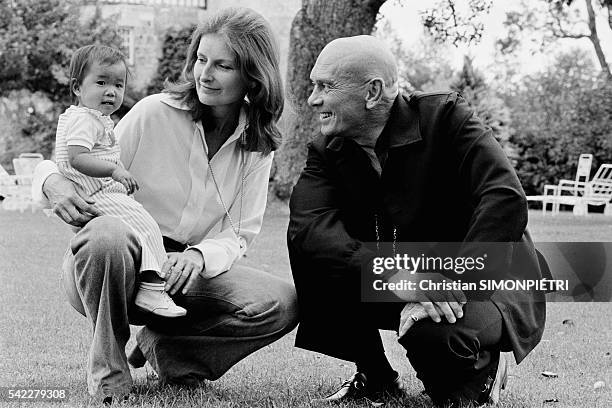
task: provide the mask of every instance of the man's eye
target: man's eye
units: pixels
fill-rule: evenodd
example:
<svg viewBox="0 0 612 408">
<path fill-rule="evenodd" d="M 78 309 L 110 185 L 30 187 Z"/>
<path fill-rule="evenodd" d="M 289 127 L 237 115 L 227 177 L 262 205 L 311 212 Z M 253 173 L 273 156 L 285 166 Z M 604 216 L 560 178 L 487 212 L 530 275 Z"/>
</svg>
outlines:
<svg viewBox="0 0 612 408">
<path fill-rule="evenodd" d="M 202 57 L 198 57 L 197 60 L 197 62 L 204 63 L 206 62 L 206 59 Z"/>
<path fill-rule="evenodd" d="M 95 82 L 97 83 L 95 84 L 100 85 L 105 85 L 105 82 L 101 80 L 99 80 Z"/>
</svg>

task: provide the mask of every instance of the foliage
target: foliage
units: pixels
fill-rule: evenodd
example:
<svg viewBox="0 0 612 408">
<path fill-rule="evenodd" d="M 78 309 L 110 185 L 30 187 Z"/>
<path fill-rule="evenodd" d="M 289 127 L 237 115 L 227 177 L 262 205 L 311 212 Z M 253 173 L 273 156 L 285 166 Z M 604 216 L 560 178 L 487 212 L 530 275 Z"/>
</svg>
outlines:
<svg viewBox="0 0 612 408">
<path fill-rule="evenodd" d="M 454 0 L 438 0 L 434 7 L 425 10 L 422 14 L 423 25 L 434 37 L 438 42 L 450 42 L 456 46 L 461 43 L 478 43 L 482 36 L 484 25 L 480 18 L 484 15 L 488 14 L 492 5 L 492 0 L 468 0 L 467 4 L 457 2 Z M 465 4 L 467 8 L 461 8 Z"/>
<path fill-rule="evenodd" d="M 164 83 L 167 79 L 172 82 L 177 81 L 180 77 L 186 58 L 187 49 L 190 42 L 190 38 L 194 28 L 192 25 L 187 27 L 177 27 L 169 28 L 165 34 L 162 47 L 162 57 L 160 58 L 156 74 L 151 81 L 147 88 L 147 93 L 150 94 L 161 92 L 164 87 Z"/>
<path fill-rule="evenodd" d="M 547 0 L 529 1 L 523 0 L 518 9 L 507 12 L 504 24 L 506 31 L 505 36 L 497 41 L 498 50 L 504 54 L 515 54 L 526 48 L 532 53 L 539 52 L 549 52 L 551 44 L 559 44 L 563 41 L 589 40 L 603 74 L 612 80 L 612 74 L 600 38 L 600 32 L 601 28 L 597 22 L 599 14 L 608 14 L 608 24 L 612 30 L 612 0 L 600 0 L 595 2 L 588 0 L 577 2 L 570 0 Z"/>
<path fill-rule="evenodd" d="M 378 21 L 373 34 L 387 43 L 397 62 L 400 88 L 403 93 L 410 93 L 416 90 L 425 91 L 431 91 L 443 89 L 448 89 L 453 75 L 453 71 L 449 57 L 449 45 L 436 42 L 434 38 L 425 31 L 418 42 L 411 46 L 406 46 L 395 29 L 391 25 L 389 20 L 383 18 Z"/>
<path fill-rule="evenodd" d="M 608 25 L 612 30 L 612 0 L 598 0 L 599 5 L 607 10 L 608 20 Z M 555 5 L 556 7 L 561 8 L 565 6 L 571 6 L 574 0 L 545 0 L 548 2 Z"/>
<path fill-rule="evenodd" d="M 79 3 L 75 1 L 45 0 L 14 0 L 0 3 L 0 26 L 0 50 L 5 50 L 0 53 L 0 95 L 4 95 L 10 90 L 27 89 L 33 92 L 41 91 L 48 95 L 51 100 L 64 102 L 70 99 L 67 75 L 70 59 L 74 50 L 84 45 L 98 43 L 119 47 L 119 37 L 110 21 L 101 18 L 99 11 L 87 21 L 80 21 Z"/>
<path fill-rule="evenodd" d="M 102 18 L 99 9 L 95 6 L 95 13 L 89 18 L 82 18 L 81 12 L 84 2 L 73 0 L 69 1 L 51 0 L 12 0 L 0 2 L 0 98 L 14 98 L 17 91 L 26 90 L 52 102 L 49 112 L 38 112 L 36 103 L 31 105 L 23 112 L 17 112 L 17 118 L 11 118 L 17 123 L 15 132 L 2 136 L 5 140 L 0 140 L 5 148 L 0 155 L 0 163 L 10 164 L 10 159 L 20 152 L 33 150 L 37 150 L 47 157 L 51 154 L 58 115 L 70 104 L 70 97 L 68 74 L 70 59 L 74 50 L 84 45 L 95 43 L 119 47 L 120 39 L 111 20 Z"/>
<path fill-rule="evenodd" d="M 511 140 L 516 147 L 519 158 L 516 168 L 527 194 L 541 194 L 544 184 L 556 184 L 560 178 L 574 179 L 578 157 L 581 153 L 592 153 L 594 157 L 593 170 L 605 162 L 612 162 L 612 83 L 597 77 L 597 72 L 583 50 L 573 49 L 557 57 L 555 63 L 546 71 L 525 78 L 523 88 L 508 97 L 508 102 L 512 111 L 512 120 L 514 131 Z"/>
<path fill-rule="evenodd" d="M 457 75 L 454 81 L 451 83 L 450 88 L 462 94 L 474 110 L 476 115 L 491 129 L 492 133 L 496 139 L 502 146 L 509 156 L 514 156 L 513 151 L 510 141 L 510 112 L 503 99 L 499 97 L 488 86 L 482 73 L 473 68 L 471 57 L 465 56 L 463 68 Z"/>
</svg>

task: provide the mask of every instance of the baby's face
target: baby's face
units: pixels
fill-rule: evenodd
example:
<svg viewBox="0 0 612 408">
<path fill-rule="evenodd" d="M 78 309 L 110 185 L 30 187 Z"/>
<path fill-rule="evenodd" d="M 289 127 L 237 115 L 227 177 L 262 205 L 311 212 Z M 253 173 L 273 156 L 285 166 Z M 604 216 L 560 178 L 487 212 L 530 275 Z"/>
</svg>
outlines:
<svg viewBox="0 0 612 408">
<path fill-rule="evenodd" d="M 125 90 L 126 76 L 127 72 L 124 62 L 118 62 L 112 65 L 103 65 L 95 62 L 89 69 L 81 84 L 74 87 L 73 92 L 79 97 L 79 106 L 83 106 L 88 108 L 97 110 L 108 116 L 116 111 L 122 104 Z"/>
</svg>

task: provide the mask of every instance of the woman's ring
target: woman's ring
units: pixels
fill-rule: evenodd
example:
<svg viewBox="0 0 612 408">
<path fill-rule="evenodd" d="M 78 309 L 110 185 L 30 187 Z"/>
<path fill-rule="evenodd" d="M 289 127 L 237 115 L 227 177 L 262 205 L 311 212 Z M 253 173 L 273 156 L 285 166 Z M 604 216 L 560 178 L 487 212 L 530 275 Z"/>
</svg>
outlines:
<svg viewBox="0 0 612 408">
<path fill-rule="evenodd" d="M 418 317 L 414 315 L 410 315 L 409 317 L 414 321 L 412 322 L 416 322 L 414 323 L 418 322 L 419 318 Z"/>
</svg>

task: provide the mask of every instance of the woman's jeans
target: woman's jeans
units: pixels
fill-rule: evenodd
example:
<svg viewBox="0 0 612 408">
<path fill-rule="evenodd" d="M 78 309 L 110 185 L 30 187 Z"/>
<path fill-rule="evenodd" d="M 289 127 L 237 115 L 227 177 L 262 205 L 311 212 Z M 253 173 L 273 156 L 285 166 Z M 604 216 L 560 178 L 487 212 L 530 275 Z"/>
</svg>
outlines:
<svg viewBox="0 0 612 408">
<path fill-rule="evenodd" d="M 237 264 L 232 269 L 211 279 L 201 278 L 187 294 L 174 296 L 175 303 L 188 309 L 187 316 L 171 319 L 148 315 L 144 316 L 145 327 L 137 334 L 138 345 L 163 382 L 190 382 L 204 379 L 215 380 L 244 357 L 282 337 L 297 325 L 297 307 L 295 290 L 291 284 L 269 274 Z M 89 351 L 87 366 L 88 393 L 105 395 L 124 394 L 130 390 L 132 382 L 125 351 L 125 347 L 130 335 L 129 324 L 143 324 L 143 315 L 138 313 L 133 303 L 136 291 L 140 254 L 140 245 L 128 226 L 116 218 L 103 216 L 92 220 L 72 239 L 63 263 L 63 283 L 69 302 L 92 323 L 93 338 Z"/>
</svg>

